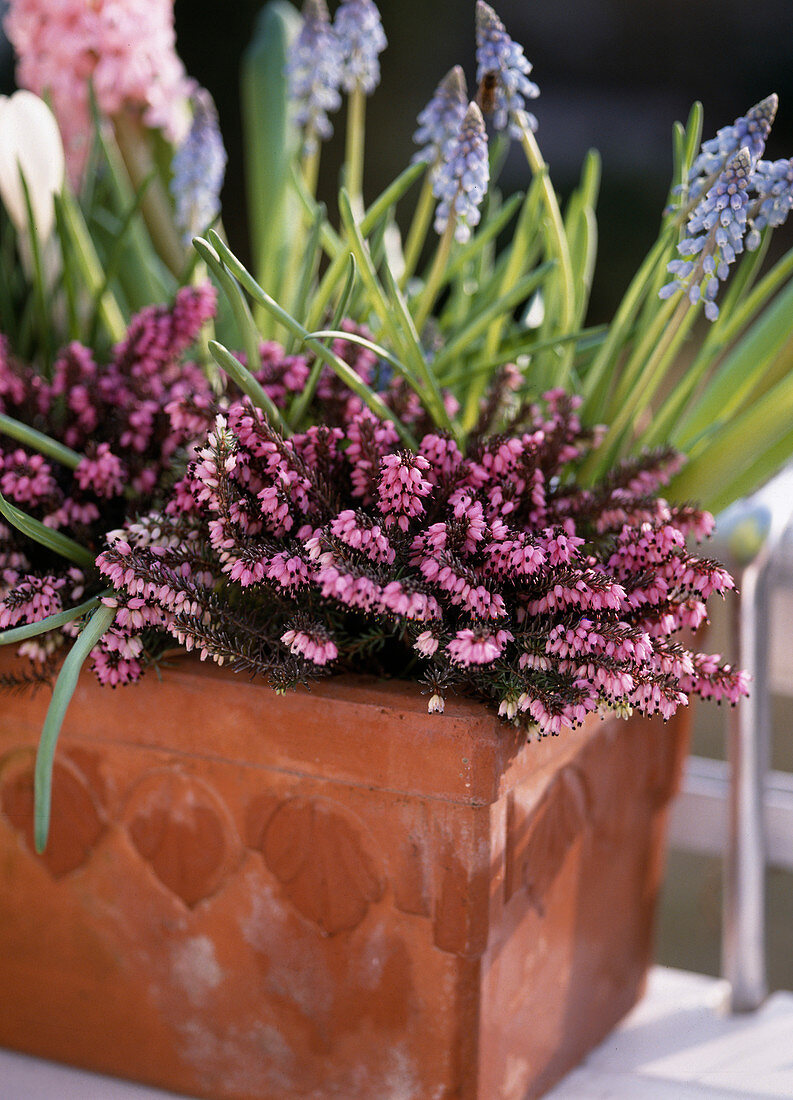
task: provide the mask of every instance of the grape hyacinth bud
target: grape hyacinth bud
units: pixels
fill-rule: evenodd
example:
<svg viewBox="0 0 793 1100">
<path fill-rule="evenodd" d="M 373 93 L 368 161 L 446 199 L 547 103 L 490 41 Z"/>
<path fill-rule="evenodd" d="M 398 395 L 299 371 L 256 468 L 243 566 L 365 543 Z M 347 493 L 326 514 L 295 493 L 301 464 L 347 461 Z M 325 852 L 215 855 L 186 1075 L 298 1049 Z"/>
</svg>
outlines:
<svg viewBox="0 0 793 1100">
<path fill-rule="evenodd" d="M 494 129 L 503 131 L 508 125 L 515 136 L 519 136 L 519 130 L 513 120 L 517 112 L 524 112 L 526 99 L 536 98 L 539 94 L 539 87 L 527 78 L 533 67 L 526 58 L 522 47 L 511 39 L 499 17 L 484 0 L 476 0 L 476 41 L 477 79 L 480 89 L 479 98 L 483 113 L 491 115 Z M 537 120 L 531 113 L 523 116 L 533 132 L 537 127 Z"/>
<path fill-rule="evenodd" d="M 719 311 L 714 299 L 718 290 L 718 282 L 727 279 L 729 266 L 743 250 L 743 237 L 746 231 L 747 213 L 752 162 L 748 149 L 744 148 L 730 160 L 722 174 L 695 208 L 688 220 L 687 235 L 678 244 L 679 258 L 666 265 L 675 278 L 658 292 L 661 298 L 670 298 L 676 291 L 685 289 L 691 302 L 696 303 L 702 295 L 705 300 L 705 316 L 712 321 L 716 320 Z"/>
<path fill-rule="evenodd" d="M 338 37 L 331 26 L 325 0 L 305 0 L 302 10 L 303 21 L 300 32 L 292 47 L 286 69 L 290 98 L 295 108 L 295 124 L 304 129 L 305 136 L 303 154 L 310 155 L 317 150 L 317 140 L 327 140 L 332 136 L 333 128 L 327 112 L 335 112 L 340 106 L 341 58 Z"/>
<path fill-rule="evenodd" d="M 696 199 L 702 194 L 715 175 L 722 172 L 728 163 L 741 149 L 747 148 L 752 162 L 761 157 L 775 117 L 778 104 L 778 95 L 772 94 L 754 106 L 743 116 L 736 119 L 733 124 L 719 129 L 716 136 L 703 144 L 699 154 L 693 163 L 689 175 L 689 199 Z"/>
<path fill-rule="evenodd" d="M 461 66 L 454 66 L 441 81 L 431 99 L 417 117 L 419 126 L 413 136 L 413 142 L 422 147 L 413 156 L 413 162 L 424 161 L 432 165 L 448 152 L 456 139 L 468 106 L 468 99 L 465 77 Z"/>
<path fill-rule="evenodd" d="M 758 231 L 768 226 L 774 228 L 783 224 L 793 206 L 793 158 L 783 159 L 771 162 L 761 160 L 756 164 L 752 178 L 752 185 L 757 195 L 756 210 L 750 216 L 754 229 Z M 750 247 L 748 239 L 746 247 Z"/>
<path fill-rule="evenodd" d="M 171 191 L 175 201 L 175 222 L 187 247 L 195 236 L 205 231 L 220 212 L 220 193 L 224 178 L 227 158 L 219 127 L 216 109 L 211 96 L 205 89 L 198 89 L 193 100 L 193 120 L 188 134 L 174 155 Z"/>
<path fill-rule="evenodd" d="M 456 140 L 438 167 L 433 180 L 433 192 L 436 198 L 440 199 L 434 223 L 436 232 L 443 234 L 449 223 L 450 219 L 454 219 L 454 236 L 457 241 L 463 243 L 470 238 L 472 228 L 478 224 L 480 217 L 479 207 L 487 191 L 489 180 L 489 166 L 487 140 L 483 117 L 478 106 L 472 102 L 468 107 Z"/>
<path fill-rule="evenodd" d="M 369 95 L 376 88 L 380 79 L 380 69 L 378 55 L 385 49 L 387 42 L 379 12 L 373 0 L 343 0 L 335 15 L 334 28 L 339 43 L 341 55 L 341 83 L 344 90 L 350 94 L 358 89 Z"/>
</svg>

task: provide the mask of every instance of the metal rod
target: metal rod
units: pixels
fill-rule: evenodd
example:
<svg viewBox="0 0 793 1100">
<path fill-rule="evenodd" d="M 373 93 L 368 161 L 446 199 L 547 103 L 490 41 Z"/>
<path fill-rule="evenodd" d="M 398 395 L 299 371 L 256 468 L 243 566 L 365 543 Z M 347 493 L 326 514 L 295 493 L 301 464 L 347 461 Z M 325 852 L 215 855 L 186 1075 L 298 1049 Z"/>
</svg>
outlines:
<svg viewBox="0 0 793 1100">
<path fill-rule="evenodd" d="M 768 584 L 768 546 L 755 560 L 744 568 L 740 580 L 741 595 L 735 602 L 733 629 L 736 636 L 738 664 L 752 675 L 751 694 L 731 711 L 728 724 L 728 755 L 731 771 L 728 843 L 724 864 L 722 962 L 723 972 L 730 984 L 730 1010 L 735 1013 L 755 1010 L 767 996 L 765 948 L 765 880 L 766 852 L 763 802 L 770 738 L 768 681 L 767 673 L 769 613 Z"/>
</svg>

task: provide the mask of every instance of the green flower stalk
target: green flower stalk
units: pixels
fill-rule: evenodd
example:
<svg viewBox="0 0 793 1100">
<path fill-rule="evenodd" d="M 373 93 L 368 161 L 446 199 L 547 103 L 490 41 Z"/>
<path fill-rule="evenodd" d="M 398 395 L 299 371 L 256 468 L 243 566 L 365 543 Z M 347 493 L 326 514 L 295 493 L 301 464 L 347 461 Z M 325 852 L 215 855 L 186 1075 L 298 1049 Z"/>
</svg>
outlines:
<svg viewBox="0 0 793 1100">
<path fill-rule="evenodd" d="M 365 98 L 376 89 L 380 79 L 379 54 L 385 49 L 387 42 L 378 9 L 372 0 L 344 0 L 337 10 L 334 20 L 334 29 L 340 50 L 341 86 L 348 95 L 348 107 L 345 166 L 345 185 L 356 213 L 361 212 L 363 205 L 362 193 L 365 119 Z"/>
<path fill-rule="evenodd" d="M 341 107 L 340 87 L 342 75 L 340 42 L 331 24 L 325 0 L 304 0 L 300 31 L 291 48 L 286 70 L 289 94 L 294 114 L 294 124 L 301 129 L 303 137 L 302 152 L 304 177 L 307 189 L 312 196 L 315 192 L 319 161 L 320 143 L 329 139 L 334 132 L 329 116 Z"/>
</svg>

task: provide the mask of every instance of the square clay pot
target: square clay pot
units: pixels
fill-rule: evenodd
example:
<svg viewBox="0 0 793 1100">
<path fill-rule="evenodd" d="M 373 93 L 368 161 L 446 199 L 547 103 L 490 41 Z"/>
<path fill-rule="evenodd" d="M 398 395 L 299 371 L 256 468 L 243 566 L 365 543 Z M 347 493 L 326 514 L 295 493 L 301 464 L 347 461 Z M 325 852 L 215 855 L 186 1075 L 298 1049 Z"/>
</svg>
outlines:
<svg viewBox="0 0 793 1100">
<path fill-rule="evenodd" d="M 601 1040 L 639 998 L 650 961 L 653 915 L 662 869 L 665 817 L 686 747 L 686 723 L 591 718 L 582 729 L 530 744 L 478 703 L 460 700 L 431 717 L 416 686 L 344 677 L 286 696 L 223 670 L 182 659 L 159 678 L 151 672 L 140 685 L 110 692 L 85 673 L 70 707 L 57 751 L 50 846 L 41 858 L 32 851 L 32 765 L 49 693 L 0 699 L 0 1045 L 215 1100 L 514 1100 L 539 1096 Z"/>
</svg>

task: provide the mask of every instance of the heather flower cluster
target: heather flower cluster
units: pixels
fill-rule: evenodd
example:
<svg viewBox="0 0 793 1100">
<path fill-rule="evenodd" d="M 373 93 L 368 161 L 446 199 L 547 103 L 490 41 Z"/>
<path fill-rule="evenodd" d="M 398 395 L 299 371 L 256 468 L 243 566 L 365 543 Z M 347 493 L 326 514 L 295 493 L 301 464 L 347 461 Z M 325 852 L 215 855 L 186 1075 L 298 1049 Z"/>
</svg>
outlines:
<svg viewBox="0 0 793 1100">
<path fill-rule="evenodd" d="M 73 450 L 78 460 L 73 469 L 0 435 L 0 489 L 5 499 L 45 525 L 98 552 L 105 532 L 133 511 L 151 506 L 157 490 L 169 473 L 176 452 L 191 440 L 190 426 L 203 435 L 205 420 L 190 417 L 190 409 L 211 404 L 211 391 L 205 375 L 195 362 L 182 358 L 215 310 L 215 292 L 207 285 L 179 290 L 172 308 L 148 307 L 131 320 L 125 339 L 115 347 L 110 363 L 100 365 L 90 348 L 73 341 L 57 356 L 50 381 L 12 356 L 4 339 L 0 336 L 0 412 L 17 421 L 44 429 L 49 436 Z M 0 630 L 37 621 L 78 603 L 86 591 L 87 575 L 28 540 L 8 524 L 0 523 Z M 26 643 L 21 652 L 41 662 L 64 640 L 61 633 Z"/>
<path fill-rule="evenodd" d="M 528 425 L 516 435 L 495 435 L 465 455 L 450 438 L 428 430 L 414 453 L 403 448 L 392 425 L 351 401 L 337 426 L 317 426 L 284 439 L 246 403 L 233 401 L 216 421 L 165 508 L 112 533 L 97 565 L 115 591 L 114 653 L 127 653 L 162 632 L 204 657 L 264 676 L 279 690 L 343 668 L 415 675 L 418 664 L 430 711 L 440 712 L 451 692 L 470 693 L 490 703 L 503 718 L 547 735 L 581 723 L 589 712 L 612 709 L 670 716 L 691 692 L 734 702 L 747 689 L 742 673 L 684 647 L 678 633 L 705 620 L 707 597 L 732 588 L 730 576 L 716 562 L 689 554 L 685 538 L 708 535 L 713 519 L 691 507 L 670 507 L 657 492 L 677 467 L 677 456 L 664 450 L 620 466 L 595 488 L 583 489 L 572 478 L 572 467 L 594 443 L 578 422 L 575 400 L 556 390 L 530 411 Z M 115 681 L 135 678 L 146 647 L 116 660 Z"/>
<path fill-rule="evenodd" d="M 732 124 L 719 130 L 716 137 L 704 143 L 690 170 L 687 191 L 690 212 L 685 229 L 677 247 L 679 255 L 666 266 L 674 278 L 660 290 L 660 296 L 667 299 L 682 289 L 692 304 L 703 299 L 705 316 L 714 322 L 720 313 L 715 300 L 720 283 L 727 279 L 730 267 L 745 248 L 751 252 L 759 246 L 763 229 L 783 225 L 793 205 L 793 158 L 770 162 L 761 159 L 777 111 L 778 97 L 774 94 L 761 101 Z"/>
<path fill-rule="evenodd" d="M 186 132 L 189 118 L 187 104 L 194 87 L 176 53 L 172 0 L 136 0 L 135 4 L 112 0 L 58 0 L 11 0 L 3 27 L 19 58 L 17 83 L 41 96 L 49 97 L 63 136 L 70 176 L 75 184 L 82 177 L 91 129 L 89 103 L 89 83 L 102 113 L 111 118 L 126 108 L 141 112 L 146 126 L 161 129 L 169 140 L 179 142 Z"/>
</svg>

